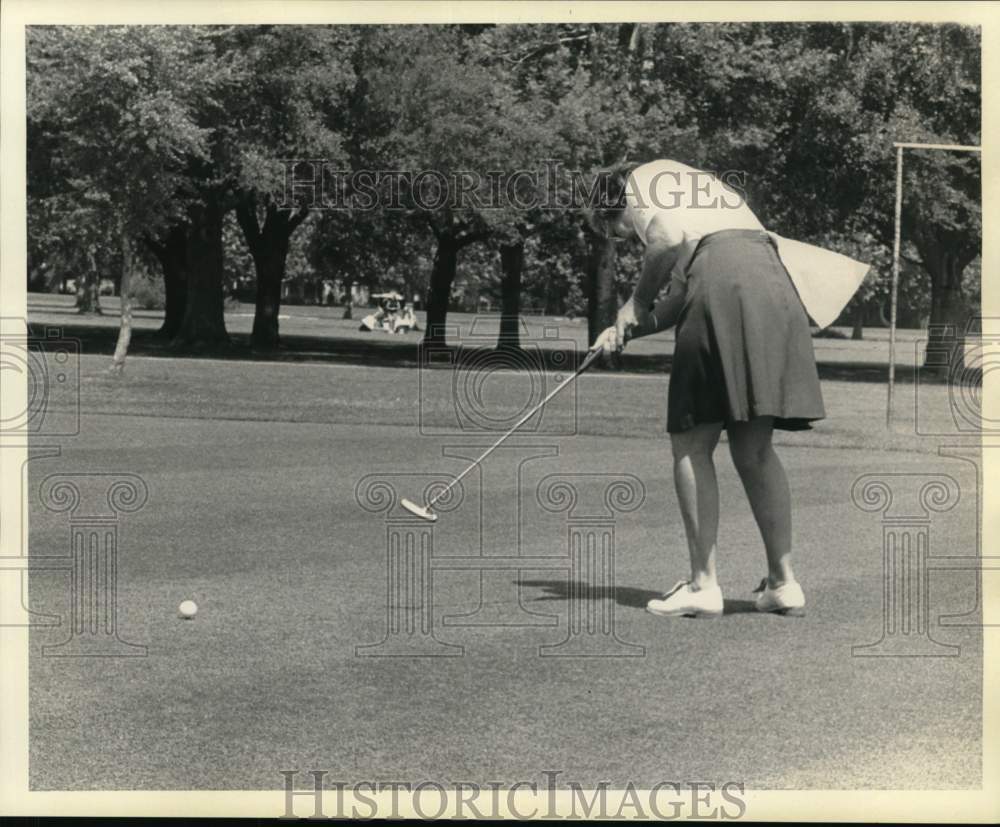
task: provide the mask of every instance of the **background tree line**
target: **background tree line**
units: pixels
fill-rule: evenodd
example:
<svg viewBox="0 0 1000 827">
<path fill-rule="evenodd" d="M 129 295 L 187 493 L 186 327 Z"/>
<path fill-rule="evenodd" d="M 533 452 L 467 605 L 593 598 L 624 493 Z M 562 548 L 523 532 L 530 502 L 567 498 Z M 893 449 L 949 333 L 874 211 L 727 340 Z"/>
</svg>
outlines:
<svg viewBox="0 0 1000 827">
<path fill-rule="evenodd" d="M 520 307 L 587 314 L 591 338 L 611 320 L 642 253 L 635 245 L 612 242 L 585 209 L 479 209 L 470 201 L 421 210 L 416 193 L 400 189 L 398 210 L 324 210 L 282 200 L 287 159 L 323 159 L 340 170 L 436 170 L 447 178 L 462 172 L 537 170 L 548 159 L 591 183 L 621 162 L 670 157 L 710 171 L 743 171 L 748 202 L 769 229 L 873 262 L 873 272 L 851 306 L 859 318 L 885 295 L 892 239 L 894 140 L 978 144 L 980 127 L 980 31 L 955 25 L 821 23 L 641 24 L 415 26 L 251 26 L 31 27 L 27 45 L 29 282 L 38 287 L 68 273 L 78 280 L 82 309 L 93 299 L 98 275 L 114 273 L 127 296 L 131 274 L 145 268 L 164 280 L 165 316 L 161 332 L 178 350 L 215 347 L 228 341 L 223 312 L 227 267 L 253 267 L 256 305 L 251 344 L 262 351 L 278 347 L 281 285 L 290 266 L 327 277 L 421 292 L 427 314 L 425 341 L 439 342 L 460 271 L 498 302 L 502 316 L 499 347 L 516 347 Z M 965 326 L 979 292 L 980 180 L 978 156 L 915 152 L 907 157 L 904 292 L 927 305 L 930 323 Z"/>
</svg>

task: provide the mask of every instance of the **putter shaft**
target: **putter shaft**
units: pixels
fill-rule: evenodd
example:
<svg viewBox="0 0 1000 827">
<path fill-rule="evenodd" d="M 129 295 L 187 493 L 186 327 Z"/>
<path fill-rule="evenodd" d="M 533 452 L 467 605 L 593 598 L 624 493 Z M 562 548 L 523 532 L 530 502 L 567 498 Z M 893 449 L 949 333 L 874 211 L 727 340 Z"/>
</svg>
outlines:
<svg viewBox="0 0 1000 827">
<path fill-rule="evenodd" d="M 600 354 L 600 349 L 590 352 L 574 373 L 561 382 L 543 399 L 520 419 L 479 457 L 475 460 L 460 474 L 425 504 L 426 508 L 430 509 L 437 501 L 443 497 L 459 482 L 532 417 L 549 401 L 587 369 Z"/>
</svg>

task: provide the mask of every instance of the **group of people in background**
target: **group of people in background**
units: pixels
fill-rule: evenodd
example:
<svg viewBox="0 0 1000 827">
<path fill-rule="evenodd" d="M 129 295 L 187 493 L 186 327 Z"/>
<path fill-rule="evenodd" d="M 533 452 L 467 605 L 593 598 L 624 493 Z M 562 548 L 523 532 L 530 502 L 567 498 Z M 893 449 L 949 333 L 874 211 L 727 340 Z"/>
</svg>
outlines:
<svg viewBox="0 0 1000 827">
<path fill-rule="evenodd" d="M 417 329 L 417 320 L 413 303 L 409 301 L 404 301 L 400 304 L 400 299 L 391 296 L 381 300 L 375 312 L 362 319 L 359 329 L 365 331 L 381 330 L 388 333 L 403 334 Z"/>
</svg>

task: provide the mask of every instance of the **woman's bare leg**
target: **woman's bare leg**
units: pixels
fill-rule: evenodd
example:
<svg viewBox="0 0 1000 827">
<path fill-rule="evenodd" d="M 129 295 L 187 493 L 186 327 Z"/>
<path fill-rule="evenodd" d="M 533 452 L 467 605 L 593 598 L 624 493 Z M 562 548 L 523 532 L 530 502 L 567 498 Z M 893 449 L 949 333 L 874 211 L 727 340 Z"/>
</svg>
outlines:
<svg viewBox="0 0 1000 827">
<path fill-rule="evenodd" d="M 713 453 L 721 433 L 722 423 L 699 425 L 687 431 L 671 434 L 674 480 L 687 538 L 691 567 L 691 585 L 694 590 L 716 587 L 717 583 L 715 561 L 719 514 L 719 499 L 717 479 L 713 459 Z"/>
<path fill-rule="evenodd" d="M 741 479 L 764 542 L 768 565 L 768 585 L 773 588 L 795 580 L 790 564 L 791 544 L 791 497 L 786 473 L 772 445 L 773 417 L 757 417 L 748 422 L 734 423 L 727 428 L 732 458 Z"/>
</svg>

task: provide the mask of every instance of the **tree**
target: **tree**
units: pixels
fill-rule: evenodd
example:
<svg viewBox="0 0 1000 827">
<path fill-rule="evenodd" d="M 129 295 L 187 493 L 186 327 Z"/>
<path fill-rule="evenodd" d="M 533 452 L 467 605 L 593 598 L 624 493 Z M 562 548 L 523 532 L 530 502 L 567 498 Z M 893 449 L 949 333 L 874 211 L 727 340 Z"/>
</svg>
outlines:
<svg viewBox="0 0 1000 827">
<path fill-rule="evenodd" d="M 163 323 L 158 334 L 171 342 L 180 330 L 187 299 L 187 281 L 189 241 L 187 225 L 180 223 L 175 223 L 164 232 L 162 239 L 148 234 L 143 235 L 143 241 L 152 252 L 160 264 L 164 279 L 165 303 Z"/>
<path fill-rule="evenodd" d="M 865 222 L 889 247 L 892 237 L 892 215 L 888 206 L 892 203 L 895 178 L 891 141 L 961 144 L 979 144 L 980 130 L 980 39 L 978 29 L 953 25 L 905 25 L 854 27 L 848 40 L 852 55 L 844 107 L 861 113 L 866 130 L 852 142 L 859 147 L 852 165 L 854 174 L 867 183 L 860 197 L 846 201 L 856 208 L 856 221 Z M 907 151 L 902 232 L 905 242 L 911 243 L 930 280 L 930 332 L 928 353 L 940 352 L 947 325 L 958 335 L 956 357 L 963 358 L 963 335 L 971 312 L 963 294 L 964 270 L 978 257 L 981 244 L 980 171 L 978 155 Z"/>
<path fill-rule="evenodd" d="M 235 207 L 233 159 L 233 146 L 229 139 L 232 129 L 228 102 L 235 89 L 245 82 L 247 72 L 245 55 L 231 43 L 237 27 L 210 27 L 198 28 L 199 37 L 205 45 L 206 51 L 201 69 L 211 80 L 210 93 L 203 98 L 195 114 L 197 125 L 208 132 L 207 151 L 201 156 L 189 156 L 186 173 L 189 197 L 185 191 L 180 192 L 185 209 L 180 222 L 185 241 L 183 292 L 184 302 L 182 314 L 170 343 L 177 350 L 195 350 L 229 344 L 224 317 L 224 270 L 225 248 L 223 233 L 225 216 Z"/>
<path fill-rule="evenodd" d="M 523 259 L 514 253 L 536 218 L 529 204 L 538 185 L 530 176 L 514 176 L 517 171 L 535 172 L 550 151 L 552 131 L 543 114 L 548 104 L 530 90 L 517 88 L 494 38 L 494 27 L 389 27 L 371 32 L 364 41 L 354 117 L 367 128 L 363 140 L 356 142 L 356 153 L 369 168 L 403 171 L 393 208 L 426 227 L 435 241 L 426 302 L 427 314 L 426 345 L 443 345 L 446 316 L 461 252 L 470 245 L 494 239 L 501 248 L 510 248 L 504 255 L 510 269 L 507 283 L 513 291 Z M 505 302 L 509 312 L 501 346 L 516 347 L 511 320 L 516 300 L 510 291 Z"/>
<path fill-rule="evenodd" d="M 354 81 L 351 62 L 355 31 L 341 26 L 247 26 L 233 32 L 233 46 L 243 53 L 247 73 L 227 104 L 232 127 L 227 128 L 227 139 L 232 143 L 236 192 L 236 214 L 254 262 L 257 287 L 257 302 L 251 341 L 254 348 L 268 350 L 278 346 L 281 289 L 291 238 L 317 204 L 324 163 L 335 169 L 346 160 L 342 133 L 347 127 L 345 110 Z M 315 183 L 310 194 L 298 194 L 289 183 L 305 174 Z"/>
<path fill-rule="evenodd" d="M 500 245 L 500 256 L 503 275 L 501 286 L 501 314 L 497 348 L 503 350 L 516 350 L 520 348 L 520 302 L 522 287 L 522 275 L 524 267 L 525 243 L 523 235 L 519 232 Z"/>
<path fill-rule="evenodd" d="M 43 196 L 69 206 L 68 216 L 90 218 L 76 228 L 74 242 L 87 251 L 91 271 L 96 270 L 94 238 L 86 238 L 85 228 L 97 227 L 117 244 L 121 270 L 120 287 L 121 311 L 120 334 L 110 370 L 117 375 L 123 371 L 131 333 L 130 281 L 136 243 L 178 220 L 185 202 L 177 196 L 187 188 L 186 169 L 190 160 L 206 157 L 207 131 L 195 122 L 194 112 L 207 90 L 201 73 L 206 50 L 201 38 L 190 27 L 110 27 L 41 27 L 28 30 L 28 116 L 49 139 L 50 164 L 55 175 L 52 190 Z"/>
<path fill-rule="evenodd" d="M 635 24 L 597 25 L 562 24 L 558 25 L 500 27 L 491 33 L 493 50 L 508 64 L 509 84 L 524 96 L 526 115 L 545 126 L 549 134 L 542 143 L 551 158 L 559 161 L 554 187 L 564 195 L 566 205 L 560 211 L 549 211 L 547 222 L 560 221 L 566 226 L 555 235 L 575 239 L 581 232 L 587 247 L 580 287 L 587 298 L 590 341 L 613 321 L 620 302 L 618 246 L 603 222 L 595 219 L 595 208 L 607 194 L 607 186 L 627 159 L 647 160 L 662 155 L 664 143 L 676 132 L 671 113 L 657 93 L 659 87 L 649 75 L 648 27 Z"/>
<path fill-rule="evenodd" d="M 770 229 L 876 262 L 893 244 L 894 141 L 974 144 L 979 142 L 979 32 L 956 25 L 881 24 L 670 24 L 654 28 L 653 71 L 674 106 L 680 126 L 697 137 L 681 160 L 720 171 L 741 172 L 751 205 Z M 911 241 L 929 276 L 933 326 L 944 321 L 963 329 L 966 310 L 961 295 L 962 271 L 978 252 L 980 234 L 978 161 L 973 158 L 941 158 L 913 161 L 908 157 L 907 198 L 904 208 L 904 242 Z M 865 238 L 863 250 L 854 242 Z"/>
<path fill-rule="evenodd" d="M 979 143 L 979 33 L 959 26 L 825 23 L 655 24 L 562 23 L 525 26 L 320 26 L 32 28 L 29 32 L 29 249 L 34 272 L 73 268 L 84 297 L 96 292 L 96 272 L 128 268 L 141 242 L 163 266 L 167 304 L 162 332 L 181 348 L 226 342 L 223 311 L 225 232 L 234 212 L 257 278 L 253 346 L 276 347 L 282 282 L 293 249 L 306 249 L 316 270 L 344 279 L 427 290 L 428 344 L 440 344 L 461 264 L 474 250 L 503 273 L 497 280 L 463 272 L 473 289 L 497 289 L 501 308 L 500 347 L 515 348 L 522 298 L 563 311 L 587 304 L 591 338 L 611 321 L 641 254 L 637 245 L 614 243 L 592 211 L 597 186 L 624 163 L 671 157 L 717 173 L 734 172 L 752 207 L 770 229 L 875 262 L 878 271 L 855 306 L 881 295 L 892 237 L 893 140 Z M 980 237 L 978 160 L 972 156 L 907 155 L 903 254 L 927 270 L 924 282 L 903 287 L 928 293 L 931 321 L 964 329 Z M 361 179 L 345 184 L 346 207 L 319 212 L 305 187 L 286 188 L 289 168 L 306 177 L 321 171 L 295 160 L 384 172 L 374 203 L 366 203 Z M 555 189 L 568 203 L 538 203 Z"/>
<path fill-rule="evenodd" d="M 314 271 L 325 279 L 340 280 L 345 290 L 349 292 L 352 284 L 365 287 L 372 293 L 381 288 L 399 288 L 408 300 L 424 290 L 434 251 L 433 238 L 423 222 L 419 222 L 396 210 L 326 210 L 316 219 L 307 250 L 307 258 Z"/>
</svg>

